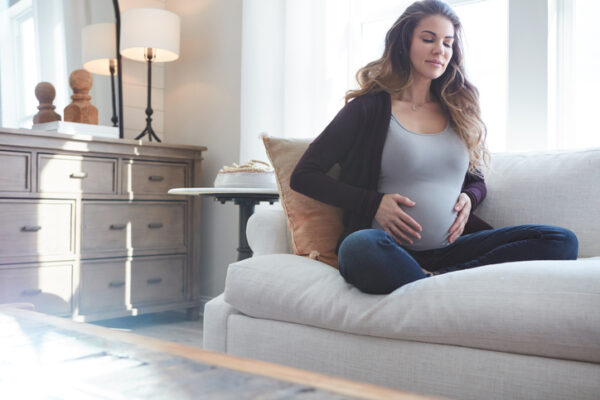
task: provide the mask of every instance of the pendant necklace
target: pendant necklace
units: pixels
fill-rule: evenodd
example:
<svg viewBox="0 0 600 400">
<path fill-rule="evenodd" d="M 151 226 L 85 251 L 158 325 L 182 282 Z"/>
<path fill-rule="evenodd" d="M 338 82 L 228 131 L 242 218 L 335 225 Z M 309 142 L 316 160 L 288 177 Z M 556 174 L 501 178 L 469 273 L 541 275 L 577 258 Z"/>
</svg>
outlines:
<svg viewBox="0 0 600 400">
<path fill-rule="evenodd" d="M 421 107 L 430 102 L 431 101 L 426 101 L 425 103 L 421 104 L 411 103 L 411 110 L 414 112 L 418 112 Z"/>
</svg>

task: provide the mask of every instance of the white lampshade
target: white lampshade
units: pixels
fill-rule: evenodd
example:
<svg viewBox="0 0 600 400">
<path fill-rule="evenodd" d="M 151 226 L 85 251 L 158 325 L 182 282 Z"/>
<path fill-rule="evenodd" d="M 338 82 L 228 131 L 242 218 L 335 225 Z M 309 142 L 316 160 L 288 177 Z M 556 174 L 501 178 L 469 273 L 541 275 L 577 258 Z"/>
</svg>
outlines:
<svg viewBox="0 0 600 400">
<path fill-rule="evenodd" d="M 146 61 L 145 56 L 145 51 L 148 47 L 154 49 L 155 58 L 152 62 L 166 62 L 176 60 L 179 56 L 180 34 L 180 19 L 178 15 L 174 13 L 163 9 L 149 8 L 134 8 L 124 11 L 121 15 L 121 31 L 120 54 L 127 58 L 139 61 Z"/>
<path fill-rule="evenodd" d="M 101 23 L 86 26 L 82 31 L 82 56 L 83 68 L 92 73 L 103 75 L 110 75 L 109 64 L 111 59 L 115 61 L 117 57 L 116 48 L 116 30 L 115 23 Z"/>
</svg>

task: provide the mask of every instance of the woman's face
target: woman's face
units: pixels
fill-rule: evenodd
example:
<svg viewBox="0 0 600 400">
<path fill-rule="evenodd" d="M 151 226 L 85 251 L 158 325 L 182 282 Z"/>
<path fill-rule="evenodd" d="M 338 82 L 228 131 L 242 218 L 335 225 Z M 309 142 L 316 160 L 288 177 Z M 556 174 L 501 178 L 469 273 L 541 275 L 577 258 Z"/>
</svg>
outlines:
<svg viewBox="0 0 600 400">
<path fill-rule="evenodd" d="M 432 15 L 422 19 L 415 28 L 411 41 L 410 52 L 410 57 L 413 75 L 417 78 L 420 77 L 432 80 L 440 77 L 445 71 L 453 53 L 452 47 L 454 40 L 454 28 L 452 22 L 446 18 L 440 15 Z"/>
</svg>

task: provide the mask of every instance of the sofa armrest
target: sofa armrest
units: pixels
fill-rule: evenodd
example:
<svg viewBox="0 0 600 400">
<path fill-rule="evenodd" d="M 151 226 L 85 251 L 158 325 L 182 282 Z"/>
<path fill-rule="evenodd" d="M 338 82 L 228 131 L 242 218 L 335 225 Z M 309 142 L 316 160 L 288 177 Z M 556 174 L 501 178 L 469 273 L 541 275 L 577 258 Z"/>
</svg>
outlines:
<svg viewBox="0 0 600 400">
<path fill-rule="evenodd" d="M 268 209 L 259 209 L 252 215 L 248 221 L 246 231 L 247 238 L 249 245 L 253 252 L 254 256 L 270 254 L 292 253 L 291 240 L 286 218 L 283 209 L 279 208 L 270 208 Z"/>
<path fill-rule="evenodd" d="M 224 301 L 224 293 L 205 303 L 203 321 L 203 348 L 211 351 L 226 352 L 227 334 L 227 322 L 230 315 L 235 314 L 239 314 L 239 312 Z"/>
</svg>

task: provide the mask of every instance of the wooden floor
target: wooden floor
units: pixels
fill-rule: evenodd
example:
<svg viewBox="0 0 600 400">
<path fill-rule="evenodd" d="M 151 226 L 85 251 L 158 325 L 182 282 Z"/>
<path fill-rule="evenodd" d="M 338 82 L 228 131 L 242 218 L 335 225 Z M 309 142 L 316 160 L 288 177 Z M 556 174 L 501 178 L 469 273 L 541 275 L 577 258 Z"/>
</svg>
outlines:
<svg viewBox="0 0 600 400">
<path fill-rule="evenodd" d="M 203 331 L 202 316 L 196 321 L 187 321 L 185 310 L 182 311 L 169 311 L 152 314 L 146 314 L 133 317 L 128 317 L 92 322 L 95 324 L 117 330 L 129 332 L 145 336 L 195 347 L 202 348 Z"/>
<path fill-rule="evenodd" d="M 131 333 L 138 332 L 162 335 L 177 331 L 179 339 L 193 338 L 198 344 L 199 322 L 186 322 L 183 314 L 163 313 L 157 315 L 107 321 L 97 324 L 80 324 L 67 319 L 0 305 L 0 398 L 71 399 L 226 399 L 328 399 L 337 400 L 354 398 L 385 400 L 391 399 L 420 400 L 424 397 L 390 389 L 255 360 L 241 358 Z M 100 325 L 114 326 L 109 329 Z"/>
</svg>

